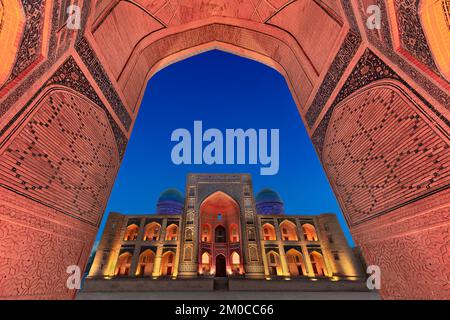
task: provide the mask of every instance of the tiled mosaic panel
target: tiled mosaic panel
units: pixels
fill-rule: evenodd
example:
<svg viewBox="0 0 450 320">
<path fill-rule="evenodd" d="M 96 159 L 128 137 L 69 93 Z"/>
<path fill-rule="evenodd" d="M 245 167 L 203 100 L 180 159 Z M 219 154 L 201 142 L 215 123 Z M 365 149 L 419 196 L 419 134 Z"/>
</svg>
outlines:
<svg viewBox="0 0 450 320">
<path fill-rule="evenodd" d="M 323 151 L 323 163 L 333 186 L 340 199 L 349 222 L 353 225 L 372 218 L 388 210 L 420 196 L 448 185 L 450 175 L 449 171 L 450 155 L 448 142 L 435 132 L 432 128 L 413 108 L 410 101 L 396 90 L 384 86 L 363 91 L 336 108 L 329 123 Z"/>
<path fill-rule="evenodd" d="M 119 157 L 113 134 L 104 111 L 79 96 L 63 91 L 56 91 L 47 95 L 38 107 L 37 111 L 19 133 L 13 139 L 1 156 L 0 161 L 0 183 L 7 187 L 69 215 L 94 225 L 98 224 L 117 171 L 119 163 Z"/>
</svg>

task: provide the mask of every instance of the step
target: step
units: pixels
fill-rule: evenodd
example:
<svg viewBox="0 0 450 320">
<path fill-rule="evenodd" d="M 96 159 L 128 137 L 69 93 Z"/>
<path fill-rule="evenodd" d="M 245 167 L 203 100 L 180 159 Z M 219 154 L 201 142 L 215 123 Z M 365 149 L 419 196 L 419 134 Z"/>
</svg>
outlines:
<svg viewBox="0 0 450 320">
<path fill-rule="evenodd" d="M 228 291 L 228 278 L 224 277 L 225 278 L 214 278 L 214 290 L 221 291 Z"/>
</svg>

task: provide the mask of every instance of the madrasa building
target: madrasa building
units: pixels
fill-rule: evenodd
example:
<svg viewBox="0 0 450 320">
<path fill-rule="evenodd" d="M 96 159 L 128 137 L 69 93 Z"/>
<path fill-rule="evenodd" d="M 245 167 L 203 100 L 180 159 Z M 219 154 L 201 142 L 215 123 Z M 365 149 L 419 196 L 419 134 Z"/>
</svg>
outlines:
<svg viewBox="0 0 450 320">
<path fill-rule="evenodd" d="M 126 279 L 136 281 L 187 279 L 243 279 L 286 280 L 305 279 L 319 282 L 344 281 L 357 281 L 362 279 L 362 269 L 349 246 L 335 214 L 305 215 L 293 215 L 284 213 L 284 204 L 277 192 L 265 188 L 254 196 L 251 178 L 249 174 L 188 174 L 185 197 L 175 189 L 166 190 L 160 196 L 156 206 L 156 214 L 125 215 L 114 212 L 110 213 L 86 282 L 89 289 L 102 287 L 102 280 Z"/>
</svg>

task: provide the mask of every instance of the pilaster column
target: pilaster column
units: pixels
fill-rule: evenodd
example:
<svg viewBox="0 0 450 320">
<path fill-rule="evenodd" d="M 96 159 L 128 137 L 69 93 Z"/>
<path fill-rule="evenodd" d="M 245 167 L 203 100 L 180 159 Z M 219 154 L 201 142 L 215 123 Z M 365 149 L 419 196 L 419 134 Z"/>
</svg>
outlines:
<svg viewBox="0 0 450 320">
<path fill-rule="evenodd" d="M 283 244 L 280 240 L 278 245 L 280 258 L 281 266 L 282 266 L 283 276 L 290 276 L 290 274 L 287 262 Z"/>
<path fill-rule="evenodd" d="M 154 277 L 158 277 L 160 276 L 162 255 L 163 246 L 162 245 L 158 245 L 156 253 L 154 262 L 154 266 L 152 276 Z"/>
<path fill-rule="evenodd" d="M 308 249 L 306 245 L 302 245 L 302 249 L 304 257 L 305 263 L 307 270 L 308 276 L 311 277 L 315 277 L 315 275 L 313 271 L 312 265 L 309 254 Z"/>
</svg>

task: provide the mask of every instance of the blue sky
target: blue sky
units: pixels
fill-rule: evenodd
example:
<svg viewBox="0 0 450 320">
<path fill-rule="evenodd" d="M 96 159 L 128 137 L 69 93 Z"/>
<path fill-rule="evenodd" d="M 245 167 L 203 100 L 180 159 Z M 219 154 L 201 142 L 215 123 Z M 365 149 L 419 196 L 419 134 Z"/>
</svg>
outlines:
<svg viewBox="0 0 450 320">
<path fill-rule="evenodd" d="M 154 213 L 159 194 L 165 189 L 175 187 L 184 193 L 185 180 L 187 173 L 252 173 L 254 193 L 266 187 L 276 190 L 284 201 L 287 214 L 315 215 L 326 212 L 337 213 L 349 243 L 353 245 L 349 232 L 327 179 L 305 130 L 292 97 L 284 79 L 276 70 L 254 61 L 216 50 L 192 57 L 167 67 L 152 77 L 148 84 L 134 129 L 121 167 L 109 200 L 97 240 L 100 236 L 109 211 L 115 211 L 127 214 L 141 214 Z M 278 174 L 271 176 L 260 176 L 260 165 L 174 165 L 171 160 L 171 151 L 176 142 L 171 141 L 172 131 L 178 128 L 185 128 L 192 132 L 194 120 L 202 120 L 204 130 L 215 127 L 225 133 L 225 129 L 280 129 L 280 165 Z"/>
</svg>

